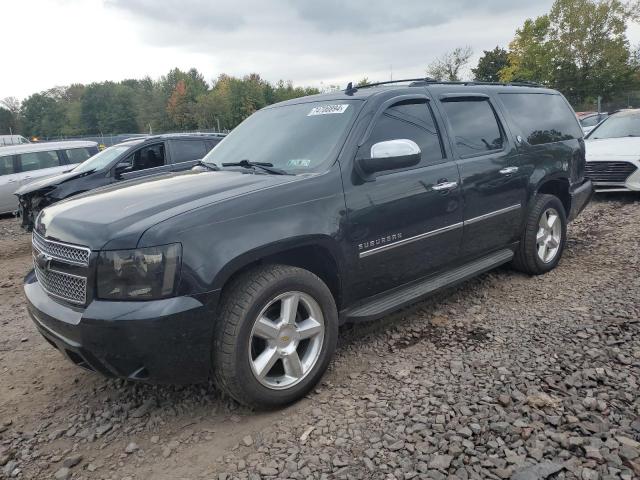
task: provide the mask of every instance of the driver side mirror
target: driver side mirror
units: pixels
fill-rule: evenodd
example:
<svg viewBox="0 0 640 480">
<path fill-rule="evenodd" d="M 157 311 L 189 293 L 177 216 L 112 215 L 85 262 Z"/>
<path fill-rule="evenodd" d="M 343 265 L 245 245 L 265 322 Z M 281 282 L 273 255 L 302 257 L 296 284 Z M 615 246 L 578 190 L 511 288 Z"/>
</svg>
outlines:
<svg viewBox="0 0 640 480">
<path fill-rule="evenodd" d="M 357 166 L 366 177 L 378 172 L 407 168 L 418 164 L 421 159 L 421 151 L 418 145 L 413 141 L 409 139 L 395 139 L 376 143 L 371 147 L 370 158 L 362 158 L 357 160 Z"/>
<path fill-rule="evenodd" d="M 116 179 L 120 179 L 124 173 L 131 170 L 132 169 L 132 165 L 130 163 L 126 162 L 122 162 L 117 164 L 114 170 L 114 175 Z"/>
</svg>

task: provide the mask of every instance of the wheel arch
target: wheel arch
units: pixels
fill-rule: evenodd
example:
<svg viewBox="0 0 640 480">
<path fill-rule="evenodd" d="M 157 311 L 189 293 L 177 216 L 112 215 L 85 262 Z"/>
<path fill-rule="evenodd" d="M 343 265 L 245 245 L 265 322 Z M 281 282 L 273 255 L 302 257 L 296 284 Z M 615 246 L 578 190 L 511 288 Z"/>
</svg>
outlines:
<svg viewBox="0 0 640 480">
<path fill-rule="evenodd" d="M 565 215 L 568 217 L 571 211 L 571 205 L 572 201 L 570 191 L 570 183 L 568 178 L 559 176 L 557 177 L 548 177 L 541 180 L 536 187 L 534 193 L 537 194 L 547 194 L 555 196 L 560 200 L 565 210 Z"/>
<path fill-rule="evenodd" d="M 288 240 L 287 242 L 279 242 L 263 246 L 240 255 L 227 262 L 216 276 L 213 282 L 214 289 L 220 289 L 224 292 L 225 287 L 235 278 L 255 266 L 267 264 L 282 264 L 302 268 L 311 272 L 318 276 L 329 288 L 339 309 L 342 297 L 342 277 L 340 256 L 336 243 L 332 238 L 324 236 L 311 236 Z"/>
</svg>

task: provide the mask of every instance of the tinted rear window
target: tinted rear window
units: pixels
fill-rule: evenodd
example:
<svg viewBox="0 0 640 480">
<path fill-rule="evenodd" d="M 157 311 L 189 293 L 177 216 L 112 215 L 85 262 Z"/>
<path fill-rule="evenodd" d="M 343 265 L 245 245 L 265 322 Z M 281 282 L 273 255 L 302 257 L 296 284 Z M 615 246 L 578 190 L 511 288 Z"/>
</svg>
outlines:
<svg viewBox="0 0 640 480">
<path fill-rule="evenodd" d="M 202 159 L 208 151 L 205 145 L 205 142 L 200 140 L 171 140 L 172 148 L 171 150 L 173 163 L 179 163 L 189 161 Z"/>
<path fill-rule="evenodd" d="M 58 155 L 56 151 L 42 151 L 40 152 L 26 153 L 19 155 L 19 160 L 21 167 L 21 171 L 24 172 L 56 167 L 61 165 Z"/>
<path fill-rule="evenodd" d="M 482 154 L 491 151 L 502 149 L 503 145 L 503 139 L 497 119 L 492 107 L 488 101 L 466 100 L 462 101 L 448 101 L 442 103 L 452 128 L 455 140 L 456 149 L 461 156 L 466 156 Z"/>
<path fill-rule="evenodd" d="M 71 164 L 81 163 L 91 157 L 91 154 L 87 148 L 77 148 L 65 150 L 68 159 Z"/>
<path fill-rule="evenodd" d="M 13 157 L 11 156 L 4 156 L 0 157 L 0 176 L 7 175 L 15 173 L 14 168 Z"/>
<path fill-rule="evenodd" d="M 532 145 L 537 145 L 579 138 L 583 135 L 574 113 L 564 99 L 560 95 L 546 94 L 535 94 L 500 94 L 500 98 L 527 142 Z"/>
</svg>

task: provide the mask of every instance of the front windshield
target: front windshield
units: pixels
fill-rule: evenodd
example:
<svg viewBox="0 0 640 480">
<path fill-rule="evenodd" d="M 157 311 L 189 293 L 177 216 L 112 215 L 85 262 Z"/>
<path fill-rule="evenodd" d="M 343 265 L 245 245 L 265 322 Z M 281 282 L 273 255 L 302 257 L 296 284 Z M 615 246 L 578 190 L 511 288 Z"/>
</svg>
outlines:
<svg viewBox="0 0 640 480">
<path fill-rule="evenodd" d="M 242 161 L 270 163 L 277 168 L 293 174 L 323 171 L 331 159 L 336 159 L 338 149 L 344 139 L 354 117 L 359 101 L 349 100 L 337 100 L 289 105 L 263 109 L 252 115 L 238 126 L 205 157 L 203 161 L 222 167 L 224 163 L 236 163 Z"/>
<path fill-rule="evenodd" d="M 71 171 L 78 173 L 83 173 L 96 170 L 99 170 L 109 165 L 116 157 L 130 149 L 133 143 L 116 145 L 109 147 L 88 159 L 76 167 Z"/>
<path fill-rule="evenodd" d="M 591 139 L 617 138 L 626 137 L 640 137 L 640 112 L 635 112 L 631 114 L 627 113 L 619 113 L 621 114 L 611 116 L 596 128 L 589 137 Z"/>
</svg>

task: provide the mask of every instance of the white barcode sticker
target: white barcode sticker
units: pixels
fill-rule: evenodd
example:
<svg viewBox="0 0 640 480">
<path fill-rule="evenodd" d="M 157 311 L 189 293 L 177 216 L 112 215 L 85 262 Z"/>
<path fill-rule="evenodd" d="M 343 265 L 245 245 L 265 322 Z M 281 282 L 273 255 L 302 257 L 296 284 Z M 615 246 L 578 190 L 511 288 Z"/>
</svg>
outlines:
<svg viewBox="0 0 640 480">
<path fill-rule="evenodd" d="M 315 107 L 311 110 L 307 116 L 323 115 L 330 114 L 341 114 L 345 112 L 349 105 L 347 104 L 334 104 L 332 105 L 326 105 Z"/>
</svg>

